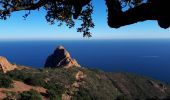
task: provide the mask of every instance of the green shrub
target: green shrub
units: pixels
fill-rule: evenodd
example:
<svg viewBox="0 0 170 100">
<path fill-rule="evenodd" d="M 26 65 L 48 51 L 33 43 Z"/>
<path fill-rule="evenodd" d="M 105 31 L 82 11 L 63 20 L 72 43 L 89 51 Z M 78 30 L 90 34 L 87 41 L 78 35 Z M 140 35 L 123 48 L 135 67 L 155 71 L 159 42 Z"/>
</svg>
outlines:
<svg viewBox="0 0 170 100">
<path fill-rule="evenodd" d="M 75 100 L 96 100 L 95 96 L 93 97 L 89 94 L 90 90 L 89 92 L 88 90 L 84 88 L 80 88 L 79 91 L 77 91 L 74 95 L 72 99 Z"/>
<path fill-rule="evenodd" d="M 29 77 L 29 75 L 27 75 L 27 73 L 23 70 L 15 70 L 11 71 L 5 74 L 7 75 L 13 79 L 16 80 L 22 81 Z M 30 70 L 30 72 L 31 72 L 31 71 Z"/>
<path fill-rule="evenodd" d="M 5 92 L 2 92 L 6 94 L 6 97 L 2 100 L 14 100 L 12 99 L 16 98 L 17 94 L 16 92 L 10 91 L 3 91 Z"/>
<path fill-rule="evenodd" d="M 26 91 L 20 94 L 19 95 L 19 96 L 17 100 L 42 100 L 42 98 L 40 94 L 35 90 L 31 89 L 30 91 Z"/>
<path fill-rule="evenodd" d="M 24 82 L 25 83 L 29 85 L 38 86 L 44 86 L 45 84 L 44 80 L 40 78 L 36 77 L 29 77 L 25 79 Z"/>
<path fill-rule="evenodd" d="M 0 88 L 9 88 L 13 87 L 13 82 L 11 78 L 2 74 L 0 76 Z"/>
<path fill-rule="evenodd" d="M 29 85 L 38 86 L 44 86 L 45 84 L 44 80 L 42 79 L 44 79 L 42 71 L 40 74 L 40 71 L 36 70 L 30 70 L 32 69 L 28 70 L 24 69 L 26 70 L 18 70 L 12 71 L 7 73 L 8 76 L 15 80 L 23 81 L 25 83 Z"/>
<path fill-rule="evenodd" d="M 61 100 L 61 95 L 56 93 L 57 92 L 53 89 L 49 89 L 51 90 L 47 90 L 48 98 L 51 100 Z"/>
<path fill-rule="evenodd" d="M 51 100 L 61 100 L 62 94 L 64 93 L 65 89 L 62 85 L 53 83 L 51 82 L 47 83 L 47 84 L 45 88 L 48 89 L 47 92 L 48 96 L 50 99 Z"/>
<path fill-rule="evenodd" d="M 130 100 L 128 99 L 123 95 L 118 96 L 115 100 Z M 136 100 L 138 100 L 137 98 Z"/>
</svg>

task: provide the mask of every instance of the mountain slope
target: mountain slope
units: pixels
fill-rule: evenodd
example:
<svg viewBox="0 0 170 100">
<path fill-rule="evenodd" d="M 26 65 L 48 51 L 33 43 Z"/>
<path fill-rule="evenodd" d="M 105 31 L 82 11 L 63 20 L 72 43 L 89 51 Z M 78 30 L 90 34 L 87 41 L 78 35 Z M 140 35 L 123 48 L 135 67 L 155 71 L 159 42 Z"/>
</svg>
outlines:
<svg viewBox="0 0 170 100">
<path fill-rule="evenodd" d="M 130 99 L 128 100 L 141 99 L 143 100 L 148 99 L 167 99 L 170 95 L 170 86 L 161 82 L 153 80 L 149 78 L 133 74 L 125 73 L 109 73 L 98 70 L 81 68 L 78 68 L 74 67 L 76 68 L 71 68 L 67 69 L 63 68 L 51 69 L 39 69 L 27 68 L 20 70 L 15 70 L 5 73 L 7 74 L 0 73 L 2 74 L 1 76 L 9 77 L 11 79 L 17 81 L 21 81 L 28 85 L 35 87 L 41 87 L 45 89 L 47 89 L 45 93 L 40 93 L 40 95 L 47 99 L 54 100 L 62 99 L 63 100 L 71 100 L 69 99 L 78 100 L 99 100 Z M 16 92 L 14 96 L 12 97 L 17 98 L 20 100 L 18 95 L 20 95 L 21 94 Z M 14 87 L 10 87 L 8 88 L 12 88 Z"/>
</svg>

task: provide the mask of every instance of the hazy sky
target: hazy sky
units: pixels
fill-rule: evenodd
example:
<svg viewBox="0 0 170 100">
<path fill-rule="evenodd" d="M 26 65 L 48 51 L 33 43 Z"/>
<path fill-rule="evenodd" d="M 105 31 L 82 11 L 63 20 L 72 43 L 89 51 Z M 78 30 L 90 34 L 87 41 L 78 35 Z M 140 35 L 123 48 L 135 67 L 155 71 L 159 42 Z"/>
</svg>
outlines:
<svg viewBox="0 0 170 100">
<path fill-rule="evenodd" d="M 32 11 L 30 16 L 26 19 L 28 20 L 23 20 L 23 18 L 24 12 L 19 12 L 13 13 L 11 17 L 8 20 L 4 21 L 0 20 L 0 40 L 9 39 L 84 39 L 81 33 L 76 32 L 76 28 L 74 28 L 70 29 L 64 26 L 60 27 L 57 26 L 57 24 L 53 25 L 50 25 L 46 22 L 45 17 L 45 12 L 41 11 Z M 158 26 L 156 21 L 147 21 L 127 26 L 122 27 L 118 29 L 109 28 L 107 24 L 107 19 L 106 8 L 104 0 L 93 0 L 94 8 L 94 12 L 93 17 L 95 24 L 96 25 L 94 29 L 92 29 L 93 35 L 92 39 L 128 39 L 149 38 L 170 38 L 170 28 L 166 30 L 162 29 Z"/>
</svg>

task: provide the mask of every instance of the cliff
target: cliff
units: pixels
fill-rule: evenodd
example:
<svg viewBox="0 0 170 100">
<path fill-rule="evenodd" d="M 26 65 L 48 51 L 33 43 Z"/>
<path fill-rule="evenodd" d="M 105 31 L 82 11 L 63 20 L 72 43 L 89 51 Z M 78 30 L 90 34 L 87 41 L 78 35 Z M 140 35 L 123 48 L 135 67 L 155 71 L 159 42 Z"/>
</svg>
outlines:
<svg viewBox="0 0 170 100">
<path fill-rule="evenodd" d="M 9 71 L 14 70 L 16 67 L 17 69 L 17 66 L 12 64 L 4 57 L 0 56 L 0 71 L 5 73 Z"/>
<path fill-rule="evenodd" d="M 75 59 L 71 58 L 70 53 L 62 46 L 58 46 L 55 50 L 53 54 L 50 55 L 47 59 L 44 67 L 46 68 L 50 68 L 48 67 L 53 68 L 57 68 L 61 67 L 65 68 L 76 67 L 80 67 L 80 66 Z"/>
</svg>

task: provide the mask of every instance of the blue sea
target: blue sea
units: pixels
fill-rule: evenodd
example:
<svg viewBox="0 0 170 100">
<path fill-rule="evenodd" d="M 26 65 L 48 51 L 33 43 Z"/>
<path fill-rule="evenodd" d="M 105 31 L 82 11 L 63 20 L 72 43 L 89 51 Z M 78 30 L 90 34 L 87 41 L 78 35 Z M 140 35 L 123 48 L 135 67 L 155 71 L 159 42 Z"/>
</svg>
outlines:
<svg viewBox="0 0 170 100">
<path fill-rule="evenodd" d="M 166 39 L 162 40 L 160 39 L 144 40 L 140 39 L 142 40 L 66 40 L 44 41 L 0 41 L 0 56 L 5 56 L 11 62 L 20 65 L 32 66 L 36 68 L 42 68 L 48 55 L 52 54 L 56 47 L 60 45 L 62 45 L 70 52 L 71 56 L 77 60 L 81 65 L 85 67 L 101 69 L 102 70 L 112 72 L 129 72 L 136 73 L 140 75 L 148 76 L 155 79 L 170 83 L 170 40 Z"/>
</svg>

